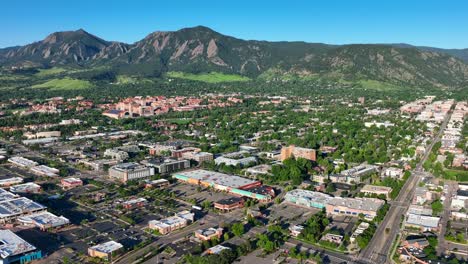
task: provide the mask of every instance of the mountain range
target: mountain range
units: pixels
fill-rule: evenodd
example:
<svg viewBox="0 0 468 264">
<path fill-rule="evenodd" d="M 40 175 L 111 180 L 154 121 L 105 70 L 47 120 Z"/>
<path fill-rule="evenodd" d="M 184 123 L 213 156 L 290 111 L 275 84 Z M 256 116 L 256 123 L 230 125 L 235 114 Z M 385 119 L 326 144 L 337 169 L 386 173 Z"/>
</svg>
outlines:
<svg viewBox="0 0 468 264">
<path fill-rule="evenodd" d="M 199 26 L 175 31 L 159 31 L 151 33 L 143 39 L 132 44 L 104 40 L 81 29 L 77 30 L 52 33 L 43 40 L 26 45 L 0 49 L 0 67 L 35 67 L 44 68 L 56 66 L 65 66 L 90 68 L 102 66 L 115 70 L 159 76 L 171 71 L 194 73 L 217 72 L 244 75 L 253 78 L 275 75 L 279 76 L 290 74 L 301 77 L 342 79 L 347 80 L 373 80 L 404 85 L 431 86 L 445 88 L 466 86 L 468 82 L 468 49 L 441 49 L 429 47 L 420 47 L 403 44 L 366 44 L 332 45 L 320 43 L 292 42 L 274 42 L 251 40 L 244 40 L 224 35 L 206 27 Z"/>
</svg>

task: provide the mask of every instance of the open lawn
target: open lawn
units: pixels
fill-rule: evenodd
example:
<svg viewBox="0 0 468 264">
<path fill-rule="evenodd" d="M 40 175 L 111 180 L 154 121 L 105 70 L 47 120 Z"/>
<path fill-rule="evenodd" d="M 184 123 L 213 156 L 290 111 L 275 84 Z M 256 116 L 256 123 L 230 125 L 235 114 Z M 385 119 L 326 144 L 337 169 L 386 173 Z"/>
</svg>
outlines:
<svg viewBox="0 0 468 264">
<path fill-rule="evenodd" d="M 33 85 L 32 88 L 48 88 L 52 90 L 68 90 L 85 89 L 90 88 L 94 85 L 88 81 L 68 78 L 65 78 L 61 79 L 52 79 L 46 82 L 41 84 Z"/>
<path fill-rule="evenodd" d="M 67 71 L 66 69 L 57 67 L 52 67 L 54 68 L 44 69 L 39 69 L 39 72 L 35 74 L 38 77 L 46 77 L 48 76 L 57 74 L 62 73 Z"/>
<path fill-rule="evenodd" d="M 362 88 L 380 90 L 398 90 L 403 88 L 400 86 L 384 82 L 377 81 L 373 80 L 360 80 L 357 82 L 358 86 L 361 86 Z"/>
<path fill-rule="evenodd" d="M 237 82 L 248 81 L 251 80 L 247 77 L 231 74 L 226 74 L 215 72 L 206 73 L 200 74 L 195 74 L 179 72 L 168 72 L 167 75 L 168 77 L 175 78 L 185 79 L 210 83 L 233 82 Z"/>
<path fill-rule="evenodd" d="M 455 180 L 461 182 L 468 182 L 468 171 L 456 170 L 444 170 L 444 178 L 447 179 Z"/>
</svg>

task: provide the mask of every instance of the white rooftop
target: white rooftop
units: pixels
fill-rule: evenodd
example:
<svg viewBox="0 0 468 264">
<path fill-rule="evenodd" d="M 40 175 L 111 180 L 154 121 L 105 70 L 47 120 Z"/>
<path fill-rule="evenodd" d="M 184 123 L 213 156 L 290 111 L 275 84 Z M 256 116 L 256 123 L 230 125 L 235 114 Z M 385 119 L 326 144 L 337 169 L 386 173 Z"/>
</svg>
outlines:
<svg viewBox="0 0 468 264">
<path fill-rule="evenodd" d="M 438 226 L 440 219 L 439 217 L 428 216 L 422 215 L 410 214 L 409 213 L 407 222 L 408 224 L 420 226 L 428 228 L 434 228 L 438 227 Z"/>
<path fill-rule="evenodd" d="M 335 197 L 329 201 L 330 205 L 347 207 L 352 209 L 356 209 L 370 211 L 377 211 L 384 203 L 384 201 L 379 199 L 371 198 L 349 198 Z"/>
<path fill-rule="evenodd" d="M 252 180 L 233 175 L 230 175 L 222 173 L 204 170 L 200 169 L 201 170 L 195 170 L 175 173 L 174 175 L 178 175 L 198 180 L 212 183 L 217 185 L 229 187 L 234 188 L 238 188 L 256 182 Z"/>
<path fill-rule="evenodd" d="M 113 241 L 109 241 L 104 243 L 96 245 L 90 248 L 92 249 L 99 252 L 106 253 L 108 254 L 120 249 L 123 248 L 123 245 L 117 242 Z"/>
<path fill-rule="evenodd" d="M 0 255 L 2 259 L 28 252 L 36 249 L 35 247 L 24 240 L 11 231 L 9 230 L 0 230 Z"/>
<path fill-rule="evenodd" d="M 70 223 L 69 219 L 66 218 L 62 216 L 57 216 L 49 212 L 44 211 L 39 213 L 23 216 L 18 219 L 21 222 L 29 224 L 34 224 L 40 226 L 48 226 L 55 227 L 65 225 Z"/>
</svg>

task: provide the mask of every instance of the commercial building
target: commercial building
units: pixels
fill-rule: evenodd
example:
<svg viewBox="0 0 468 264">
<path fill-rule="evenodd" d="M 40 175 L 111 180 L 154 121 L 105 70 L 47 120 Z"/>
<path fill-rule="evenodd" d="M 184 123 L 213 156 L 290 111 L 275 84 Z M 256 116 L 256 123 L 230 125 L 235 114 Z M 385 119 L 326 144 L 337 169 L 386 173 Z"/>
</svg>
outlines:
<svg viewBox="0 0 468 264">
<path fill-rule="evenodd" d="M 194 233 L 195 237 L 203 241 L 207 241 L 212 239 L 216 237 L 216 238 L 220 239 L 223 233 L 223 229 L 221 228 L 208 228 L 206 229 L 200 229 L 195 231 Z"/>
<path fill-rule="evenodd" d="M 199 185 L 206 187 L 211 187 L 221 191 L 225 191 L 234 195 L 248 197 L 262 201 L 267 201 L 271 200 L 271 196 L 259 193 L 257 193 L 247 190 L 252 188 L 261 186 L 261 182 L 259 181 L 252 180 L 233 175 L 229 175 L 221 173 L 198 169 L 194 170 L 174 173 L 172 177 L 180 181 L 185 182 L 192 184 Z"/>
<path fill-rule="evenodd" d="M 367 176 L 377 171 L 378 167 L 373 165 L 369 165 L 364 164 L 357 166 L 347 170 L 342 171 L 340 174 L 341 176 L 346 178 L 346 183 L 351 184 L 358 184 L 362 182 L 363 181 L 363 177 Z M 333 181 L 331 176 L 330 179 Z"/>
<path fill-rule="evenodd" d="M 148 201 L 144 198 L 140 198 L 142 197 L 138 198 L 131 199 L 122 203 L 123 207 L 126 209 L 131 209 L 139 207 L 144 207 L 147 203 Z"/>
<path fill-rule="evenodd" d="M 66 218 L 62 216 L 57 216 L 49 212 L 42 212 L 33 214 L 29 215 L 26 215 L 18 218 L 18 222 L 19 222 L 26 225 L 32 225 L 38 227 L 40 230 L 45 231 L 51 228 L 56 228 L 64 226 L 69 224 L 70 223 L 69 219 Z"/>
<path fill-rule="evenodd" d="M 14 165 L 25 168 L 30 168 L 38 165 L 38 163 L 28 159 L 21 157 L 12 157 L 8 159 L 8 162 L 12 163 Z"/>
<path fill-rule="evenodd" d="M 31 172 L 37 175 L 42 176 L 53 177 L 57 177 L 60 171 L 57 169 L 47 166 L 43 165 L 39 165 L 31 168 Z"/>
<path fill-rule="evenodd" d="M 406 222 L 406 226 L 414 227 L 419 228 L 423 231 L 437 231 L 439 228 L 440 217 L 436 217 L 424 215 L 408 214 L 408 216 Z"/>
<path fill-rule="evenodd" d="M 365 185 L 360 191 L 362 193 L 369 195 L 375 194 L 378 195 L 383 195 L 388 198 L 390 198 L 390 195 L 392 191 L 392 188 L 384 186 L 369 185 Z"/>
<path fill-rule="evenodd" d="M 204 162 L 209 162 L 213 160 L 213 154 L 206 152 L 185 152 L 183 153 L 182 154 L 182 158 L 196 161 L 197 162 L 200 164 Z"/>
<path fill-rule="evenodd" d="M 237 197 L 230 197 L 232 198 L 223 199 L 216 202 L 214 202 L 214 208 L 215 208 L 224 212 L 228 212 L 236 209 L 244 207 L 244 199 Z"/>
<path fill-rule="evenodd" d="M 384 169 L 382 176 L 384 177 L 388 177 L 397 179 L 401 179 L 402 178 L 404 174 L 404 170 L 400 168 L 391 167 Z"/>
<path fill-rule="evenodd" d="M 88 255 L 92 257 L 102 258 L 107 260 L 111 260 L 113 254 L 120 251 L 123 247 L 123 245 L 117 242 L 113 241 L 109 241 L 104 243 L 96 245 L 92 247 L 88 248 Z"/>
<path fill-rule="evenodd" d="M 130 180 L 135 180 L 149 177 L 155 174 L 154 172 L 154 168 L 144 166 L 137 163 L 123 163 L 112 166 L 109 170 L 109 177 L 112 178 L 117 179 L 125 183 Z"/>
<path fill-rule="evenodd" d="M 80 160 L 79 163 L 81 163 L 91 168 L 96 171 L 102 171 L 107 167 L 109 167 L 117 164 L 120 162 L 117 160 L 107 159 L 104 159 L 100 160 L 95 160 L 91 161 L 87 160 Z"/>
<path fill-rule="evenodd" d="M 173 231 L 181 228 L 186 226 L 190 223 L 194 221 L 194 214 L 189 212 L 190 211 L 183 211 L 178 213 L 171 217 L 166 218 L 161 220 L 153 220 L 149 221 L 149 228 L 154 230 L 158 230 L 162 235 L 167 234 Z"/>
<path fill-rule="evenodd" d="M 249 152 L 245 151 L 240 151 L 238 152 L 228 153 L 221 156 L 215 159 L 215 164 L 217 165 L 224 164 L 230 166 L 248 166 L 246 165 L 257 163 L 257 158 L 253 156 L 247 156 Z"/>
<path fill-rule="evenodd" d="M 408 214 L 421 215 L 432 216 L 433 210 L 430 208 L 422 206 L 416 205 L 410 205 L 408 209 L 407 215 Z"/>
<path fill-rule="evenodd" d="M 321 209 L 326 207 L 326 206 L 332 198 L 331 196 L 323 193 L 305 190 L 300 189 L 296 189 L 288 192 L 284 197 L 285 201 L 296 204 L 301 206 L 317 208 Z"/>
<path fill-rule="evenodd" d="M 129 158 L 129 154 L 126 152 L 118 149 L 112 148 L 114 149 L 106 149 L 103 155 L 105 156 L 103 157 L 109 157 L 116 160 L 123 161 Z"/>
<path fill-rule="evenodd" d="M 38 145 L 48 144 L 60 141 L 60 138 L 58 137 L 50 137 L 46 138 L 40 138 L 27 140 L 23 140 L 22 143 L 24 145 L 28 145 L 26 146 L 33 145 L 40 144 Z"/>
<path fill-rule="evenodd" d="M 177 159 L 182 158 L 184 153 L 194 153 L 201 152 L 201 149 L 199 148 L 191 147 L 187 147 L 185 148 L 173 150 L 171 154 L 172 156 L 172 157 Z"/>
<path fill-rule="evenodd" d="M 161 158 L 159 159 L 152 159 L 145 162 L 144 163 L 146 166 L 154 168 L 156 173 L 162 174 L 166 174 L 185 169 L 190 168 L 190 161 L 188 160 L 178 160 L 166 158 L 167 159 Z"/>
<path fill-rule="evenodd" d="M 162 188 L 166 187 L 170 185 L 170 182 L 168 180 L 164 179 L 159 179 L 155 180 L 146 180 L 145 183 L 145 188 Z"/>
<path fill-rule="evenodd" d="M 291 236 L 296 237 L 298 237 L 304 229 L 304 227 L 300 225 L 291 225 L 289 228 L 289 229 Z"/>
<path fill-rule="evenodd" d="M 316 161 L 316 150 L 314 149 L 303 148 L 294 146 L 295 145 L 291 145 L 287 147 L 282 147 L 280 156 L 280 160 L 283 161 L 287 159 L 292 157 L 299 158 L 303 158 L 309 160 Z"/>
<path fill-rule="evenodd" d="M 222 251 L 227 250 L 231 250 L 231 248 L 224 246 L 220 245 L 216 245 L 216 246 L 210 248 L 205 251 L 204 254 L 216 254 L 216 255 L 221 253 Z"/>
<path fill-rule="evenodd" d="M 11 231 L 6 229 L 4 230 L 0 230 L 0 264 L 21 263 L 27 263 L 32 261 L 37 260 L 42 258 L 42 252 L 32 245 Z"/>
<path fill-rule="evenodd" d="M 61 180 L 61 184 L 63 189 L 70 189 L 81 186 L 83 185 L 83 181 L 81 179 L 72 177 L 70 178 L 65 178 Z"/>
<path fill-rule="evenodd" d="M 2 189 L 0 189 L 0 224 L 3 224 L 14 221 L 20 217 L 29 214 L 41 212 L 46 210 L 46 207 L 29 199 L 25 197 L 19 197 L 13 194 Z"/>
<path fill-rule="evenodd" d="M 0 182 L 0 186 L 3 187 L 7 187 L 13 185 L 18 184 L 23 182 L 23 178 L 19 177 L 13 177 L 11 178 L 1 179 Z"/>
<path fill-rule="evenodd" d="M 9 190 L 14 193 L 40 193 L 42 189 L 41 186 L 37 184 L 32 182 L 28 182 L 28 183 L 21 184 L 13 186 L 11 186 Z"/>
<path fill-rule="evenodd" d="M 255 166 L 246 169 L 246 176 L 248 175 L 255 176 L 262 175 L 266 175 L 270 174 L 270 173 L 272 166 L 267 164 L 263 164 Z"/>
<path fill-rule="evenodd" d="M 377 211 L 386 203 L 382 200 L 373 198 L 347 198 L 335 197 L 330 200 L 326 206 L 326 210 L 328 214 L 334 215 L 338 215 L 357 216 L 360 214 L 364 215 L 366 219 L 373 219 L 377 215 Z"/>
</svg>

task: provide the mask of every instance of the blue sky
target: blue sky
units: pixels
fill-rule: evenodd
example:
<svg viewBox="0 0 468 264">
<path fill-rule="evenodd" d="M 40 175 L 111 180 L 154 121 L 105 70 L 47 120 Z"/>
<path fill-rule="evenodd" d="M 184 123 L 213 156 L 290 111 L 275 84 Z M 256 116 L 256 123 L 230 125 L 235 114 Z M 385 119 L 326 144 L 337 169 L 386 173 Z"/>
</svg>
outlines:
<svg viewBox="0 0 468 264">
<path fill-rule="evenodd" d="M 199 25 L 207 26 L 221 33 L 245 39 L 302 41 L 336 44 L 361 43 L 405 43 L 446 48 L 468 48 L 468 1 L 464 0 L 353 0 L 330 0 L 326 1 L 300 0 L 269 1 L 257 0 L 213 0 L 132 1 L 108 0 L 4 0 L 1 6 L 0 25 L 0 47 L 22 45 L 42 39 L 51 32 L 83 28 L 87 31 L 105 39 L 132 43 L 141 39 L 151 32 L 159 30 L 172 30 Z"/>
</svg>

